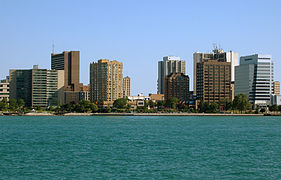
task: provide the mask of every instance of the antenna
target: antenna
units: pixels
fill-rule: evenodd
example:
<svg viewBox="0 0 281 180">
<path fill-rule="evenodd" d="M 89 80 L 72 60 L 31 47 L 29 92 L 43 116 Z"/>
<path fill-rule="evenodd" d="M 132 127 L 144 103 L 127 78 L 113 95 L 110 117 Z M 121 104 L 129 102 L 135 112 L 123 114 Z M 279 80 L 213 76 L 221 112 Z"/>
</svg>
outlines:
<svg viewBox="0 0 281 180">
<path fill-rule="evenodd" d="M 55 45 L 53 40 L 52 42 L 52 52 L 54 55 L 55 51 Z"/>
</svg>

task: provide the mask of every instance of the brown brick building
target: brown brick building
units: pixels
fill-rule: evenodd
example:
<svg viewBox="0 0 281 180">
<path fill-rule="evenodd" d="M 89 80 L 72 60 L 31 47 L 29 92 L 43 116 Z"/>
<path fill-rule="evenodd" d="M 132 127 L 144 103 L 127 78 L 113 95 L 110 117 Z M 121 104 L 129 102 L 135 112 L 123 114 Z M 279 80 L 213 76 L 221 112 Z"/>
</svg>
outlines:
<svg viewBox="0 0 281 180">
<path fill-rule="evenodd" d="M 178 98 L 181 102 L 185 102 L 185 101 L 189 100 L 189 76 L 182 73 L 171 73 L 171 74 L 166 76 L 165 78 L 164 91 L 164 96 L 165 100 L 169 99 L 173 97 L 174 97 Z"/>
<path fill-rule="evenodd" d="M 219 102 L 229 100 L 231 100 L 231 63 L 229 62 L 221 62 L 217 60 L 209 60 L 199 63 L 197 63 L 196 82 L 196 88 L 197 86 L 196 92 L 197 98 L 198 100 L 210 103 L 213 102 Z"/>
</svg>

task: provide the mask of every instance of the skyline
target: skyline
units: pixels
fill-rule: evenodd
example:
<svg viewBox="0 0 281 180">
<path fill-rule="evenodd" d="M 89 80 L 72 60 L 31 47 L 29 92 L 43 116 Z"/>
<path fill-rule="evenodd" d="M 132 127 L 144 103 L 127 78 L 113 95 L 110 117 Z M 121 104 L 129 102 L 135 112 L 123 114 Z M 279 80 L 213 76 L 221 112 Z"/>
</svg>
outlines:
<svg viewBox="0 0 281 180">
<path fill-rule="evenodd" d="M 89 64 L 103 58 L 124 62 L 124 77 L 128 75 L 131 79 L 132 94 L 143 93 L 157 93 L 157 64 L 164 56 L 175 55 L 186 61 L 186 73 L 190 78 L 190 89 L 193 89 L 193 61 L 192 56 L 194 52 L 211 52 L 213 43 L 217 43 L 226 51 L 230 50 L 239 53 L 239 57 L 254 54 L 272 54 L 274 64 L 274 81 L 280 81 L 281 75 L 277 70 L 281 65 L 280 61 L 281 57 L 281 25 L 278 23 L 281 17 L 281 2 L 275 0 L 267 1 L 250 1 L 246 2 L 238 1 L 225 2 L 220 0 L 210 2 L 202 1 L 188 3 L 184 1 L 148 1 L 131 2 L 122 0 L 117 2 L 111 1 L 83 1 L 78 4 L 73 1 L 62 1 L 58 2 L 52 1 L 45 2 L 27 1 L 0 1 L 0 14 L 3 19 L 1 26 L 1 57 L 0 78 L 4 79 L 9 73 L 9 69 L 30 69 L 36 63 L 41 68 L 51 69 L 51 62 L 52 42 L 55 42 L 55 53 L 78 50 L 80 51 L 80 75 L 81 83 L 89 84 Z"/>
</svg>

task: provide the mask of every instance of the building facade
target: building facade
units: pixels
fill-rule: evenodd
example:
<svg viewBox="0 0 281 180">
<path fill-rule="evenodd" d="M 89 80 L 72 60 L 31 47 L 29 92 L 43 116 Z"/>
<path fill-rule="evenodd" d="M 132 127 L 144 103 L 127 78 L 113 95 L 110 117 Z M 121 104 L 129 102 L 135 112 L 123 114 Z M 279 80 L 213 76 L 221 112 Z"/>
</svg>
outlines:
<svg viewBox="0 0 281 180">
<path fill-rule="evenodd" d="M 171 73 L 171 74 L 166 76 L 165 78 L 164 91 L 164 99 L 167 100 L 173 97 L 176 97 L 180 102 L 184 102 L 189 100 L 189 76 L 182 73 Z"/>
<path fill-rule="evenodd" d="M 186 72 L 186 64 L 185 60 L 181 60 L 180 57 L 176 56 L 165 56 L 167 57 L 163 57 L 163 61 L 159 61 L 158 64 L 158 82 L 157 80 L 158 87 L 158 91 L 160 94 L 164 94 L 164 89 L 165 77 L 170 74 L 173 73 L 181 73 L 185 74 Z"/>
<path fill-rule="evenodd" d="M 60 102 L 58 101 L 63 101 L 63 97 L 64 79 L 64 71 L 62 70 L 57 71 L 55 70 L 39 69 L 36 65 L 33 69 L 27 70 L 10 70 L 10 98 L 18 100 L 22 98 L 25 102 L 25 105 L 29 107 L 39 106 L 42 107 L 55 106 Z"/>
<path fill-rule="evenodd" d="M 123 97 L 127 97 L 131 96 L 131 82 L 130 77 L 127 76 L 123 78 Z"/>
<path fill-rule="evenodd" d="M 196 76 L 196 90 L 197 100 L 209 103 L 216 102 L 222 102 L 231 100 L 231 63 L 229 62 L 222 62 L 218 60 L 206 60 L 206 61 L 199 63 L 197 63 Z"/>
<path fill-rule="evenodd" d="M 89 99 L 89 85 L 85 86 L 82 86 L 80 91 L 79 94 L 79 101 L 85 100 L 86 101 L 90 100 Z"/>
<path fill-rule="evenodd" d="M 244 56 L 240 58 L 240 65 L 235 68 L 235 95 L 241 94 L 245 94 L 249 97 L 249 101 L 255 106 L 260 106 L 264 107 L 270 104 L 270 98 L 273 93 L 273 64 L 271 55 L 264 55 L 254 54 L 256 55 Z"/>
<path fill-rule="evenodd" d="M 280 95 L 280 82 L 279 81 L 275 81 L 274 83 L 273 81 L 273 94 L 278 95 Z"/>
<path fill-rule="evenodd" d="M 235 66 L 239 65 L 238 64 L 238 53 L 232 51 L 226 52 L 223 51 L 225 50 L 215 48 L 212 53 L 203 53 L 197 52 L 193 54 L 193 88 L 195 93 L 197 92 L 196 89 L 196 84 L 197 78 L 196 80 L 197 68 L 197 64 L 200 63 L 210 60 L 216 60 L 220 62 L 230 62 L 231 64 L 231 81 L 234 82 L 235 80 Z M 234 85 L 232 88 L 232 92 L 234 92 Z M 234 98 L 233 96 L 232 98 Z"/>
<path fill-rule="evenodd" d="M 7 78 L 0 81 L 0 101 L 3 101 L 1 100 L 6 99 L 8 102 L 9 98 L 9 92 L 10 94 L 9 89 L 10 89 L 9 86 L 9 77 L 5 77 Z"/>
<path fill-rule="evenodd" d="M 72 102 L 78 103 L 79 101 L 79 92 L 81 87 L 80 80 L 80 51 L 65 51 L 62 53 L 58 54 L 52 53 L 51 56 L 51 69 L 54 70 L 64 70 L 64 80 L 65 102 L 66 104 Z"/>
<path fill-rule="evenodd" d="M 110 61 L 107 59 L 101 59 L 97 62 L 94 62 L 90 64 L 90 98 L 91 102 L 98 103 L 108 104 L 112 104 L 116 99 L 123 98 L 123 63 L 115 60 L 114 61 Z"/>
</svg>

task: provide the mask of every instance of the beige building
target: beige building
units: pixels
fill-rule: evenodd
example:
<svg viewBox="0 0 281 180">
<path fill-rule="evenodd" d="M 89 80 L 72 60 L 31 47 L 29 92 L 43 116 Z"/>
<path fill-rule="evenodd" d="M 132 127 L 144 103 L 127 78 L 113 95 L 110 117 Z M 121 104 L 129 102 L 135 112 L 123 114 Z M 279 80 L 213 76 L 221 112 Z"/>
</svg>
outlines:
<svg viewBox="0 0 281 180">
<path fill-rule="evenodd" d="M 163 101 L 164 99 L 164 94 L 160 94 L 159 92 L 156 94 L 149 93 L 151 94 L 149 94 L 150 100 L 155 101 L 153 102 L 159 101 Z"/>
<path fill-rule="evenodd" d="M 123 98 L 123 63 L 115 60 L 114 61 L 110 61 L 107 59 L 101 59 L 97 61 L 99 62 L 94 62 L 90 64 L 90 101 L 96 103 L 103 104 L 107 104 L 109 105 L 113 103 L 116 99 Z"/>
<path fill-rule="evenodd" d="M 278 95 L 280 95 L 280 82 L 279 81 L 275 81 L 273 84 L 273 90 L 274 88 L 273 93 L 273 94 Z"/>
<path fill-rule="evenodd" d="M 9 78 L 7 75 L 6 79 L 0 81 L 0 101 L 3 101 L 1 100 L 6 99 L 8 102 L 9 98 Z"/>
<path fill-rule="evenodd" d="M 88 101 L 89 99 L 89 85 L 85 86 L 82 86 L 80 91 L 79 94 L 79 101 L 85 100 Z"/>
<path fill-rule="evenodd" d="M 131 96 L 131 82 L 129 81 L 131 81 L 129 77 L 127 76 L 128 77 L 124 77 L 123 80 L 123 97 L 126 97 Z"/>
</svg>

